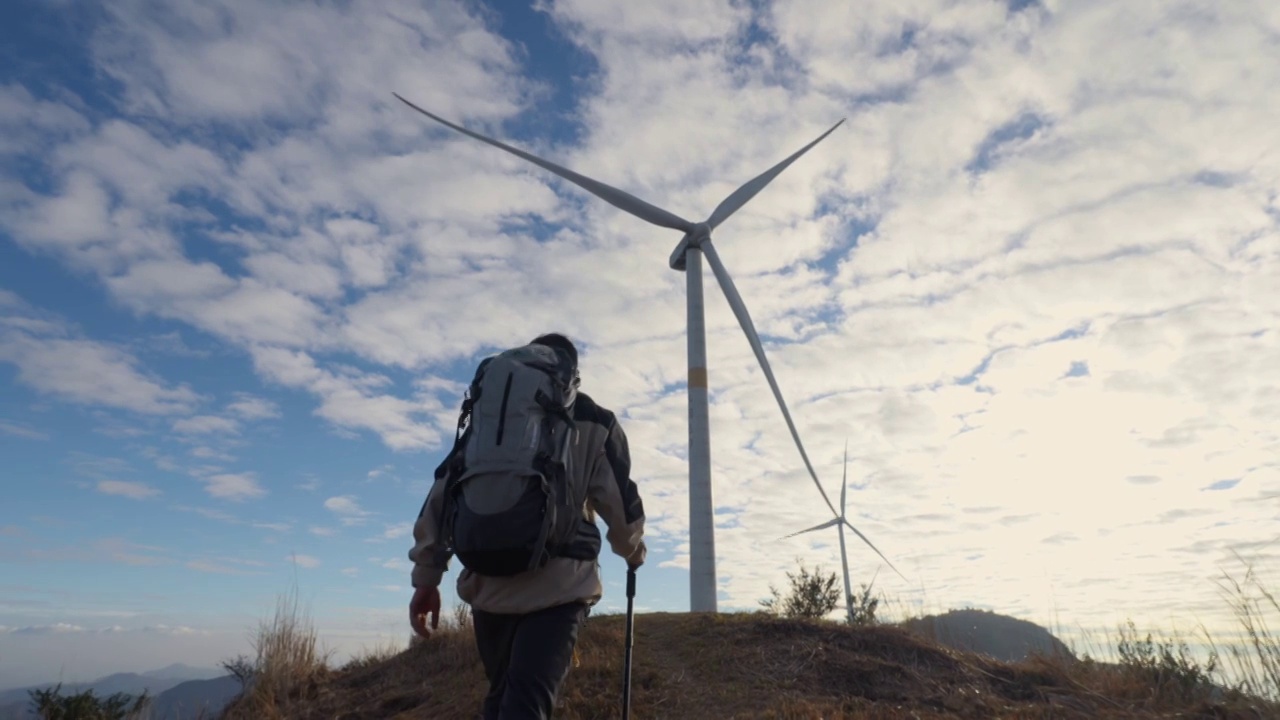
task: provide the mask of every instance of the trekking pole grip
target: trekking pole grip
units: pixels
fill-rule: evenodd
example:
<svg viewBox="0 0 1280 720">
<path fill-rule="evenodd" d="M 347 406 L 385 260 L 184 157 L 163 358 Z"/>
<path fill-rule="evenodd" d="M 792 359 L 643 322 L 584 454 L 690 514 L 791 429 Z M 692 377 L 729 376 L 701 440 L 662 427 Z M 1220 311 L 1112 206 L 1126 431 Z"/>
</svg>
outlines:
<svg viewBox="0 0 1280 720">
<path fill-rule="evenodd" d="M 626 595 L 629 598 L 634 598 L 636 591 L 636 568 L 633 566 L 628 566 L 627 576 Z"/>
</svg>

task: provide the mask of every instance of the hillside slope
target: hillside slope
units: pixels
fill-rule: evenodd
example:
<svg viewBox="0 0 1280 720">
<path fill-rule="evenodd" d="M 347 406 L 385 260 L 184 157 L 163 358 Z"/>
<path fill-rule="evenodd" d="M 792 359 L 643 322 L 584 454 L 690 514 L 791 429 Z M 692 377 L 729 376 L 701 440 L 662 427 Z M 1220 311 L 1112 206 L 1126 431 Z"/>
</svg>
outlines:
<svg viewBox="0 0 1280 720">
<path fill-rule="evenodd" d="M 195 718 L 215 716 L 232 699 L 240 693 L 241 685 L 237 679 L 228 674 L 210 679 L 191 680 L 178 684 L 155 697 L 151 704 L 149 720 L 190 720 Z"/>
<path fill-rule="evenodd" d="M 1153 692 L 1152 686 L 1107 669 L 1039 660 L 1013 665 L 952 650 L 893 627 L 852 628 L 831 623 L 784 620 L 758 614 L 708 615 L 659 613 L 637 616 L 633 680 L 633 717 L 644 719 L 737 718 L 918 718 L 1142 718 L 1173 717 L 1234 718 L 1280 717 L 1280 708 L 1235 696 L 1212 703 L 1198 693 Z M 469 720 L 476 716 L 485 685 L 469 632 L 451 630 L 387 659 L 353 664 L 346 669 L 322 673 L 297 687 L 287 701 L 255 702 L 250 698 L 237 699 L 228 708 L 223 720 L 256 720 L 275 717 L 313 720 L 396 718 L 403 720 Z M 618 718 L 623 655 L 624 617 L 600 616 L 589 619 L 579 644 L 579 666 L 570 671 L 558 719 Z"/>
</svg>

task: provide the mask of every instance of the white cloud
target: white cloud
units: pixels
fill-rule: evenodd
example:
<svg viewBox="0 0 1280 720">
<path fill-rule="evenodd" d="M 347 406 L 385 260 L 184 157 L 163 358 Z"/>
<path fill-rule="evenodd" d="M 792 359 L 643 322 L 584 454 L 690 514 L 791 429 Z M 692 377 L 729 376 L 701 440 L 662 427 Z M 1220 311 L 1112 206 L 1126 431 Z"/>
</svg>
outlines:
<svg viewBox="0 0 1280 720">
<path fill-rule="evenodd" d="M 266 494 L 266 490 L 258 482 L 254 473 L 245 472 L 243 473 L 219 473 L 203 478 L 206 490 L 209 495 L 216 498 L 232 500 L 241 500 L 260 497 Z"/>
<path fill-rule="evenodd" d="M 176 387 L 141 369 L 139 361 L 124 350 L 101 342 L 75 337 L 58 320 L 48 318 L 26 306 L 9 304 L 0 316 L 0 359 L 18 366 L 18 380 L 38 390 L 72 402 L 118 408 L 142 413 L 162 415 L 187 412 L 199 399 L 194 392 L 183 386 Z"/>
<path fill-rule="evenodd" d="M 237 393 L 237 399 L 227 406 L 227 411 L 242 420 L 250 421 L 276 418 L 280 416 L 280 411 L 276 404 L 268 400 L 245 393 Z"/>
<path fill-rule="evenodd" d="M 144 483 L 136 482 L 109 480 L 102 480 L 97 483 L 96 488 L 100 493 L 128 497 L 134 499 L 143 499 L 160 494 L 160 491 Z"/>
<path fill-rule="evenodd" d="M 324 504 L 326 508 L 340 515 L 363 515 L 368 514 L 360 508 L 354 496 L 338 496 L 327 499 Z"/>
<path fill-rule="evenodd" d="M 208 631 L 203 630 L 186 626 L 172 626 L 164 624 L 147 626 L 137 629 L 136 632 L 176 636 L 205 635 L 209 635 Z"/>
<path fill-rule="evenodd" d="M 374 480 L 395 470 L 394 466 L 388 464 L 371 470 L 367 473 L 367 479 L 370 481 Z"/>
<path fill-rule="evenodd" d="M 359 572 L 358 569 L 359 568 L 351 567 L 341 569 L 342 574 L 349 577 L 357 577 Z"/>
<path fill-rule="evenodd" d="M 9 632 L 22 635 L 44 635 L 55 634 L 78 633 L 85 632 L 85 628 L 77 625 L 66 623 L 56 623 L 51 625 L 31 626 L 10 629 Z"/>
<path fill-rule="evenodd" d="M 213 574 L 236 575 L 260 575 L 264 573 L 259 571 L 247 570 L 243 568 L 234 566 L 230 564 L 205 560 L 192 560 L 184 564 L 187 568 L 201 572 Z"/>
<path fill-rule="evenodd" d="M 387 384 L 387 377 L 369 373 L 342 374 L 320 369 L 312 358 L 304 353 L 291 352 L 283 349 L 261 349 L 254 352 L 255 367 L 264 377 L 287 386 L 308 388 L 322 400 L 316 414 L 341 428 L 373 430 L 378 433 L 386 444 L 394 449 L 416 449 L 438 445 L 442 437 L 441 432 L 421 418 L 439 413 L 443 406 L 433 398 L 421 396 L 408 400 L 372 391 Z"/>
<path fill-rule="evenodd" d="M 187 344 L 180 332 L 174 331 L 167 333 L 151 336 L 141 345 L 150 351 L 175 357 L 192 358 L 206 358 L 210 355 L 209 351 L 193 348 Z"/>
<path fill-rule="evenodd" d="M 46 149 L 55 141 L 89 130 L 89 123 L 78 113 L 63 104 L 36 98 L 25 88 L 19 85 L 0 86 L 0 155 L 18 154 L 39 149 Z"/>
<path fill-rule="evenodd" d="M 385 530 L 380 539 L 389 540 L 394 540 L 408 538 L 412 536 L 413 522 L 406 522 L 404 523 L 389 524 L 385 526 Z"/>
<path fill-rule="evenodd" d="M 170 564 L 173 560 L 167 556 L 171 549 L 163 547 L 130 541 L 122 538 L 110 537 L 97 540 L 92 543 L 93 552 L 106 558 L 113 562 L 138 566 L 146 566 Z M 55 555 L 59 551 L 53 550 Z"/>
<path fill-rule="evenodd" d="M 290 532 L 293 526 L 289 523 L 281 522 L 267 523 L 269 522 L 256 522 L 250 524 L 255 528 L 268 530 L 280 533 Z"/>
<path fill-rule="evenodd" d="M 320 566 L 320 560 L 312 556 L 299 554 L 294 554 L 285 559 L 295 563 L 299 566 L 305 568 L 314 568 Z"/>
<path fill-rule="evenodd" d="M 339 516 L 341 523 L 346 526 L 363 525 L 372 513 L 361 508 L 355 496 L 337 496 L 329 498 L 324 502 L 324 507 Z"/>
<path fill-rule="evenodd" d="M 205 460 L 216 460 L 224 462 L 229 462 L 234 461 L 234 457 L 226 453 L 207 446 L 197 446 L 191 449 L 190 454 L 193 457 Z"/>
<path fill-rule="evenodd" d="M 234 420 L 218 416 L 202 415 L 176 420 L 173 424 L 173 430 L 178 433 L 194 435 L 209 434 L 234 434 L 238 432 L 238 425 Z"/>
<path fill-rule="evenodd" d="M 50 438 L 49 434 L 32 428 L 24 424 L 9 421 L 0 419 L 0 433 L 9 435 L 20 438 L 31 440 L 47 440 Z"/>
</svg>

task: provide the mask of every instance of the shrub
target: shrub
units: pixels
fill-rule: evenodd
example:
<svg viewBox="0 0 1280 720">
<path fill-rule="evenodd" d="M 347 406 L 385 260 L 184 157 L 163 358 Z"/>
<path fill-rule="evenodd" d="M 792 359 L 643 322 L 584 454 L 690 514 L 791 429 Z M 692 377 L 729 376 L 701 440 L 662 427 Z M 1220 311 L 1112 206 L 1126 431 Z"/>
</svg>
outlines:
<svg viewBox="0 0 1280 720">
<path fill-rule="evenodd" d="M 136 698 L 121 692 L 104 698 L 97 698 L 91 688 L 72 695 L 61 695 L 61 684 L 52 688 L 29 691 L 31 709 L 42 720 L 136 720 L 147 708 L 151 700 L 145 691 Z"/>
<path fill-rule="evenodd" d="M 807 618 L 816 619 L 824 617 L 839 607 L 841 593 L 837 586 L 837 574 L 824 575 L 818 566 L 810 573 L 801 559 L 797 559 L 798 573 L 786 572 L 790 585 L 790 590 L 785 596 L 774 587 L 770 586 L 771 597 L 759 602 L 768 612 L 788 618 Z"/>
<path fill-rule="evenodd" d="M 860 592 L 855 593 L 846 599 L 848 611 L 848 622 L 852 625 L 863 626 L 876 624 L 880 598 L 872 595 L 874 579 L 871 584 L 862 584 Z"/>
</svg>

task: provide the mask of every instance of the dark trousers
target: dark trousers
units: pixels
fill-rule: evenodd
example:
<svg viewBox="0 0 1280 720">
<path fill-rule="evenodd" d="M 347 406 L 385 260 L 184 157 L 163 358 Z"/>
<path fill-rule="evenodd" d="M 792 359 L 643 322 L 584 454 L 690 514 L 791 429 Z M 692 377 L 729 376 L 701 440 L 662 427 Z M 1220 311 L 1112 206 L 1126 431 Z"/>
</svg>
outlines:
<svg viewBox="0 0 1280 720">
<path fill-rule="evenodd" d="M 567 676 L 581 624 L 589 612 L 587 604 L 575 602 L 523 615 L 494 614 L 478 610 L 473 611 L 474 631 L 478 650 L 490 685 L 483 707 L 483 720 L 549 720 L 561 685 Z"/>
</svg>

